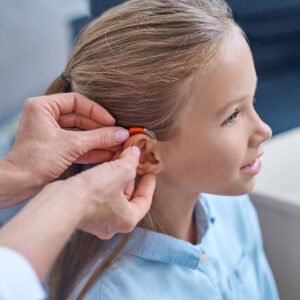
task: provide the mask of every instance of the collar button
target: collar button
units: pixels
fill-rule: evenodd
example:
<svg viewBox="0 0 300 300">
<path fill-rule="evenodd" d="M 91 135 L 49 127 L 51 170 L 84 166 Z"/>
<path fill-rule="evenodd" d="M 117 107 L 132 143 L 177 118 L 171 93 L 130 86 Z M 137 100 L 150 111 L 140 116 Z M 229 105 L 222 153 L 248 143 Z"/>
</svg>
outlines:
<svg viewBox="0 0 300 300">
<path fill-rule="evenodd" d="M 201 254 L 200 259 L 201 263 L 203 264 L 207 263 L 208 259 L 208 255 L 206 253 L 202 253 L 204 254 Z"/>
</svg>

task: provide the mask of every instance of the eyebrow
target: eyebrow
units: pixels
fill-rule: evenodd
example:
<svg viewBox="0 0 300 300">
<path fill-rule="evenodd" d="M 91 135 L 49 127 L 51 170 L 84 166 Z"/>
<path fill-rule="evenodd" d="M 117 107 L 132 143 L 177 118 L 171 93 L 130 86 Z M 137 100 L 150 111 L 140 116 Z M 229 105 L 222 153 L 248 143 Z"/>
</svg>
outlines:
<svg viewBox="0 0 300 300">
<path fill-rule="evenodd" d="M 244 101 L 245 99 L 249 97 L 249 95 L 245 95 L 241 97 L 240 97 L 237 99 L 229 102 L 224 105 L 217 113 L 218 116 L 222 116 L 229 108 L 239 103 Z M 257 77 L 256 79 L 255 92 L 257 88 L 258 79 Z"/>
</svg>

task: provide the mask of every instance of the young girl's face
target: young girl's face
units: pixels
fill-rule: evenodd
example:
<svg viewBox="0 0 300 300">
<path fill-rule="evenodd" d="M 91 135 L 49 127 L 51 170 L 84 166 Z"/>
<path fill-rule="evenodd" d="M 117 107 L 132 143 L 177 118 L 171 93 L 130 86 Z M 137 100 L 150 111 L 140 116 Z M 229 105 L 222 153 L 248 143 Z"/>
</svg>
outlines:
<svg viewBox="0 0 300 300">
<path fill-rule="evenodd" d="M 188 191 L 233 195 L 247 193 L 253 188 L 255 175 L 260 171 L 260 162 L 259 158 L 263 153 L 262 142 L 271 137 L 271 129 L 258 116 L 253 106 L 254 96 L 257 83 L 257 79 L 252 57 L 249 47 L 241 33 L 236 32 L 228 41 L 215 65 L 207 73 L 197 74 L 192 85 L 192 93 L 195 100 L 181 122 L 180 133 L 176 140 L 172 140 L 162 143 L 161 154 L 163 165 L 160 176 L 170 183 Z"/>
</svg>

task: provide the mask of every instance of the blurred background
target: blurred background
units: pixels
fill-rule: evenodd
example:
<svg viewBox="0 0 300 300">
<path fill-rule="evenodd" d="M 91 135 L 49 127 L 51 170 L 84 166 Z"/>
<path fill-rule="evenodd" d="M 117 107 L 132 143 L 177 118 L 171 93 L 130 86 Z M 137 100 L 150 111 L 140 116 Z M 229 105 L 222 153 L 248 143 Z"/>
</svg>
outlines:
<svg viewBox="0 0 300 300">
<path fill-rule="evenodd" d="M 0 159 L 8 152 L 13 141 L 23 103 L 26 98 L 43 94 L 50 82 L 62 72 L 73 41 L 83 26 L 107 9 L 125 1 L 119 0 L 53 0 L 49 1 L 33 0 L 0 0 L 1 7 L 0 16 Z M 254 0 L 250 1 L 230 0 L 229 3 L 233 10 L 235 19 L 246 32 L 253 53 L 259 79 L 255 105 L 259 114 L 272 127 L 277 145 L 290 131 L 295 132 L 300 124 L 300 0 Z M 286 220 L 291 218 L 290 213 L 286 213 L 290 192 L 288 185 L 282 193 L 280 199 L 269 195 L 277 184 L 276 180 L 281 181 L 283 177 L 273 178 L 275 172 L 271 171 L 258 180 L 258 188 L 254 193 L 254 200 L 258 210 L 266 243 L 266 250 L 276 277 L 282 299 L 300 299 L 300 289 L 295 278 L 300 278 L 300 265 L 293 262 L 300 260 L 295 252 L 288 251 L 281 241 L 282 235 L 291 239 L 284 243 L 290 243 L 290 247 L 298 248 L 300 241 L 298 234 L 300 214 L 296 216 L 295 224 L 287 226 Z M 284 153 L 289 160 L 283 163 L 294 165 L 293 157 L 299 158 L 299 149 L 291 144 L 290 153 Z M 294 191 L 295 196 L 292 208 L 293 214 L 300 206 L 300 197 L 299 184 L 295 184 Z M 270 146 L 270 167 L 276 161 L 283 161 L 282 156 L 275 151 L 275 146 Z M 0 224 L 5 222 L 18 208 L 0 212 Z M 288 169 L 282 176 L 286 177 L 290 176 L 300 181 L 295 170 Z M 300 134 L 293 134 L 294 143 L 300 140 Z M 273 231 L 279 219 L 283 225 Z M 284 138 L 285 145 L 289 144 L 288 139 Z M 289 260 L 288 266 L 281 262 Z M 277 206 L 274 211 L 275 201 Z"/>
<path fill-rule="evenodd" d="M 31 0 L 0 0 L 1 7 L 0 14 L 0 126 L 0 159 L 7 152 L 11 144 L 18 114 L 22 108 L 23 103 L 26 98 L 43 94 L 43 93 L 52 80 L 62 72 L 71 46 L 72 38 L 72 21 L 80 18 L 89 14 L 88 1 L 84 0 L 53 0 L 49 1 Z"/>
</svg>

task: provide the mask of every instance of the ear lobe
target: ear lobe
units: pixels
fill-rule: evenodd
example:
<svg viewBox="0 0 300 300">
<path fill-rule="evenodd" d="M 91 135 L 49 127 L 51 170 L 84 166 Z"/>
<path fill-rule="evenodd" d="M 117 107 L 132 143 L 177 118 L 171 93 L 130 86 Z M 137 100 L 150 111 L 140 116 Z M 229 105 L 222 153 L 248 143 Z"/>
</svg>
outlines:
<svg viewBox="0 0 300 300">
<path fill-rule="evenodd" d="M 148 173 L 152 173 L 156 174 L 160 172 L 161 168 L 161 161 L 156 148 L 155 150 L 155 145 L 152 139 L 148 136 L 144 134 L 136 134 L 132 136 L 125 142 L 124 147 L 124 149 L 128 147 L 135 146 L 136 146 L 140 149 L 141 153 L 138 167 L 137 168 L 137 173 L 138 175 L 142 175 Z"/>
</svg>

